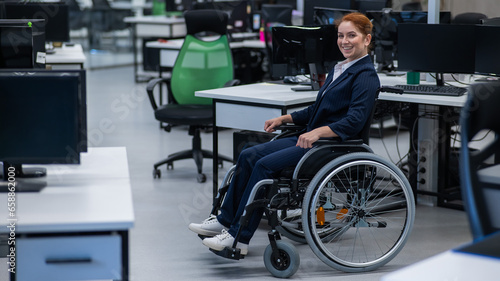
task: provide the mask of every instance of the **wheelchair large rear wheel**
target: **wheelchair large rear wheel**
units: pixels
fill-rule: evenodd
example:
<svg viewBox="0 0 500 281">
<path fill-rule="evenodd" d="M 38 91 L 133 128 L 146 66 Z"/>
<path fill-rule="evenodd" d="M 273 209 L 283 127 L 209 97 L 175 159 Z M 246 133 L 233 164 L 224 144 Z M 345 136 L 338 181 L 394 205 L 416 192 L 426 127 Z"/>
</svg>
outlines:
<svg viewBox="0 0 500 281">
<path fill-rule="evenodd" d="M 361 152 L 347 154 L 334 159 L 322 168 L 311 181 L 304 198 L 302 219 L 305 237 L 313 252 L 324 262 L 331 267 L 347 272 L 357 272 L 374 270 L 387 263 L 398 254 L 406 242 L 413 226 L 415 210 L 415 204 L 413 195 L 410 185 L 401 170 L 392 163 L 381 157 L 371 153 Z M 330 233 L 325 236 L 325 230 Z"/>
</svg>

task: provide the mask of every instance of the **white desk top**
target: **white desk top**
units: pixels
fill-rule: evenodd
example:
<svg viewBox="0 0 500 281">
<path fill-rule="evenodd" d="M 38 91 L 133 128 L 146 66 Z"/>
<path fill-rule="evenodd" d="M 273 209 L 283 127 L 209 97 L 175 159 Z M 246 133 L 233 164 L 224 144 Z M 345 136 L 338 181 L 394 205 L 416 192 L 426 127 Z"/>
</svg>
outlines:
<svg viewBox="0 0 500 281">
<path fill-rule="evenodd" d="M 120 146 L 119 148 L 89 148 L 89 153 L 81 153 L 81 165 L 47 165 L 47 186 L 40 192 L 35 193 L 27 192 L 16 192 L 16 214 L 17 218 L 16 233 L 31 233 L 93 231 L 102 231 L 125 230 L 133 227 L 134 219 L 132 196 L 129 177 L 126 149 Z M 6 204 L 0 210 L 0 217 L 5 219 L 0 222 L 0 233 L 5 233 L 9 231 L 7 227 L 8 210 Z M 0 202 L 7 202 L 7 193 L 0 193 Z"/>
<path fill-rule="evenodd" d="M 226 100 L 229 101 L 245 102 L 281 106 L 289 106 L 304 103 L 314 102 L 317 95 L 317 91 L 301 91 L 295 92 L 290 89 L 296 85 L 290 85 L 267 83 L 258 83 L 254 84 L 243 85 L 232 87 L 222 88 L 195 92 L 195 96 Z"/>
<path fill-rule="evenodd" d="M 161 15 L 163 16 L 144 16 L 126 17 L 124 18 L 124 22 L 128 23 L 139 24 L 167 24 L 165 25 L 172 24 L 184 24 L 186 20 L 182 17 L 169 17 L 165 16 Z"/>
<path fill-rule="evenodd" d="M 83 64 L 86 60 L 86 57 L 83 51 L 81 44 L 74 44 L 76 45 L 70 46 L 63 45 L 61 48 L 55 48 L 55 54 L 46 54 L 46 64 L 69 63 L 79 63 Z"/>
<path fill-rule="evenodd" d="M 381 281 L 468 281 L 474 280 L 489 281 L 495 281 L 499 280 L 500 272 L 500 260 L 494 258 L 469 254 L 452 251 L 445 252 L 381 277 Z"/>
<path fill-rule="evenodd" d="M 290 89 L 296 85 L 291 85 L 267 83 L 258 83 L 254 84 L 243 85 L 235 87 L 215 89 L 195 92 L 196 96 L 232 101 L 236 101 L 257 103 L 274 105 L 287 106 L 300 103 L 314 102 L 318 91 L 295 92 Z M 460 107 L 464 105 L 467 98 L 467 95 L 457 97 L 409 94 L 402 95 L 390 93 L 379 93 L 379 99 L 382 100 L 437 105 Z M 381 85 L 388 85 L 405 84 L 405 77 L 388 77 L 382 74 L 380 75 Z"/>
</svg>

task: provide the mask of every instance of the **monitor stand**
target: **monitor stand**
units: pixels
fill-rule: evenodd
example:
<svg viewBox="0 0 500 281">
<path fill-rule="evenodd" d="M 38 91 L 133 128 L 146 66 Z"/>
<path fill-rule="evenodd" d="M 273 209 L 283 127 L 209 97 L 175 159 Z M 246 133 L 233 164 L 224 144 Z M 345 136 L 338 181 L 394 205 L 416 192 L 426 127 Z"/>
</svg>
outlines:
<svg viewBox="0 0 500 281">
<path fill-rule="evenodd" d="M 23 169 L 20 164 L 14 165 L 4 162 L 1 177 L 2 175 L 2 180 L 0 182 L 0 192 L 38 192 L 44 188 L 47 184 L 46 181 L 35 179 L 46 175 L 46 170 L 43 168 L 33 168 Z"/>
<path fill-rule="evenodd" d="M 291 89 L 294 91 L 318 91 L 324 83 L 326 79 L 326 74 L 322 74 L 318 73 L 316 66 L 314 63 L 310 63 L 309 66 L 310 71 L 311 75 L 311 86 L 302 86 L 292 87 Z"/>
</svg>

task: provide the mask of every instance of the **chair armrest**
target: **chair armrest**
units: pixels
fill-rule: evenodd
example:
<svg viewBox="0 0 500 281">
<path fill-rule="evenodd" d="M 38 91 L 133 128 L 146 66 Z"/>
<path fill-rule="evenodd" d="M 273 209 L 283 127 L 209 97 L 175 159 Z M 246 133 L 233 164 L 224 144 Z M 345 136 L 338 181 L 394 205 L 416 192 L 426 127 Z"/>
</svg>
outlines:
<svg viewBox="0 0 500 281">
<path fill-rule="evenodd" d="M 150 80 L 147 85 L 146 92 L 147 90 L 148 97 L 153 108 L 155 111 L 158 107 L 158 106 L 155 99 L 153 91 L 154 91 L 154 89 L 158 84 L 163 83 L 167 84 L 167 89 L 170 83 L 170 78 L 156 78 L 151 80 Z"/>
</svg>

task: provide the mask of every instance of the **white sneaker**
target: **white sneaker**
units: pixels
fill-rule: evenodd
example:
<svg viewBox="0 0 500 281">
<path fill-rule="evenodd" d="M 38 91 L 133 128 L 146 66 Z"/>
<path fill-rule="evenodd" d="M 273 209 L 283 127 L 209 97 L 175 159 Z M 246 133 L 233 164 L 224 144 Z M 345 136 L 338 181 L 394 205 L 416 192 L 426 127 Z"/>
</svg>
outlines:
<svg viewBox="0 0 500 281">
<path fill-rule="evenodd" d="M 234 241 L 234 237 L 228 232 L 224 229 L 223 229 L 221 233 L 213 237 L 203 239 L 203 244 L 208 247 L 212 249 L 217 251 L 221 251 L 226 247 L 232 248 Z M 240 249 L 240 254 L 243 255 L 247 255 L 248 251 L 248 245 L 246 244 L 240 243 L 238 242 L 236 247 Z"/>
<path fill-rule="evenodd" d="M 200 224 L 193 223 L 189 224 L 189 229 L 198 234 L 206 236 L 214 236 L 220 233 L 225 227 L 221 224 L 218 221 L 215 215 L 212 214 Z"/>
</svg>

